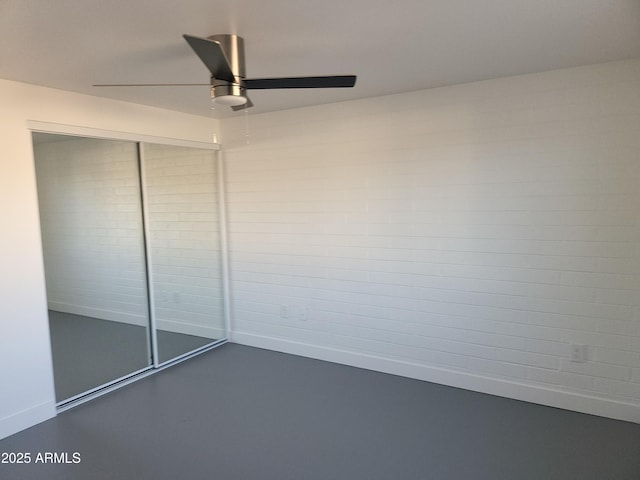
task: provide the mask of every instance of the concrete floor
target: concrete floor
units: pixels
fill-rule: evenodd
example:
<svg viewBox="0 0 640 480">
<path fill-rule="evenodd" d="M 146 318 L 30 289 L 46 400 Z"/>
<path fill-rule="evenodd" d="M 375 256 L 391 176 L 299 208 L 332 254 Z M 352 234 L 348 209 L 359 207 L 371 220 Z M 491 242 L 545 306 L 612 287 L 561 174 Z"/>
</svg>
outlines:
<svg viewBox="0 0 640 480">
<path fill-rule="evenodd" d="M 242 480 L 557 480 L 640 480 L 640 425 L 628 423 L 491 396 L 360 369 L 232 344 L 228 344 L 75 408 L 0 442 L 0 452 L 31 453 L 32 464 L 0 464 L 0 477 L 4 480 L 203 479 Z M 75 452 L 78 463 L 58 464 L 34 463 L 38 453 L 64 453 L 71 463 Z"/>
</svg>

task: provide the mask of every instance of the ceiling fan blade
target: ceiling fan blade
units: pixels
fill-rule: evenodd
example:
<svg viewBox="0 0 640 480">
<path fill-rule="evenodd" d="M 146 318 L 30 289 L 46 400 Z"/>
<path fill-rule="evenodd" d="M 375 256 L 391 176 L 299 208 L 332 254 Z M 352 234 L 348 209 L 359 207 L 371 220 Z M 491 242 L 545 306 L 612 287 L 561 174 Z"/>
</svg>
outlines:
<svg viewBox="0 0 640 480">
<path fill-rule="evenodd" d="M 247 101 L 245 104 L 236 106 L 231 106 L 232 110 L 236 111 L 241 110 L 245 110 L 245 109 L 253 107 L 254 105 L 249 97 L 247 97 Z"/>
<path fill-rule="evenodd" d="M 141 83 L 139 84 L 95 84 L 91 86 L 96 87 L 181 87 L 206 86 L 210 86 L 210 84 L 181 83 L 161 84 L 157 84 Z"/>
<path fill-rule="evenodd" d="M 305 88 L 349 88 L 355 85 L 356 79 L 356 75 L 337 75 L 335 76 L 292 77 L 274 78 L 248 79 L 244 81 L 245 88 L 250 89 L 282 89 Z"/>
<path fill-rule="evenodd" d="M 206 66 L 212 75 L 217 79 L 224 80 L 230 82 L 235 82 L 234 76 L 231 70 L 229 62 L 219 42 L 209 39 L 197 37 L 185 34 L 183 37 Z"/>
</svg>

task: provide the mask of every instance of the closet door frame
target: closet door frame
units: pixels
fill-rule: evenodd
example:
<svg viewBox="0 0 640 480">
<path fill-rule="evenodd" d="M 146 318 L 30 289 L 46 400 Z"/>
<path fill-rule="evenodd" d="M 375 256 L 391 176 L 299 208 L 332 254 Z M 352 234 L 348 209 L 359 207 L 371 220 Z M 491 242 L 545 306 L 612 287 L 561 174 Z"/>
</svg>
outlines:
<svg viewBox="0 0 640 480">
<path fill-rule="evenodd" d="M 33 133 L 40 133 L 131 142 L 137 144 L 142 208 L 142 220 L 144 235 L 149 311 L 149 326 L 151 333 L 152 363 L 150 367 L 136 372 L 62 402 L 57 406 L 60 412 L 109 392 L 203 352 L 224 344 L 228 341 L 230 333 L 230 291 L 226 217 L 224 171 L 222 158 L 218 152 L 221 148 L 220 144 L 161 137 L 62 124 L 28 120 L 27 127 Z M 163 362 L 159 362 L 156 318 L 153 310 L 154 298 L 150 252 L 148 219 L 146 215 L 146 195 L 144 178 L 142 174 L 144 163 L 144 143 L 209 150 L 213 152 L 217 171 L 218 211 L 220 238 L 220 254 L 224 325 L 224 337 L 202 347 Z"/>
</svg>

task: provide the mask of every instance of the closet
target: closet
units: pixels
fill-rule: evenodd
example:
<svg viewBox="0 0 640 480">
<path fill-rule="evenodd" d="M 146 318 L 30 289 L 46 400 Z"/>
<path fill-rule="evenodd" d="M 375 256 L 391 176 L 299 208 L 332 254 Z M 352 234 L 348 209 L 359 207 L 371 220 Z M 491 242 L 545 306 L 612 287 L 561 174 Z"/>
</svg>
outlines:
<svg viewBox="0 0 640 480">
<path fill-rule="evenodd" d="M 179 144 L 145 142 L 33 132 L 33 139 L 57 404 L 63 405 L 151 370 L 162 367 L 227 341 L 227 325 L 222 186 L 215 149 Z"/>
</svg>

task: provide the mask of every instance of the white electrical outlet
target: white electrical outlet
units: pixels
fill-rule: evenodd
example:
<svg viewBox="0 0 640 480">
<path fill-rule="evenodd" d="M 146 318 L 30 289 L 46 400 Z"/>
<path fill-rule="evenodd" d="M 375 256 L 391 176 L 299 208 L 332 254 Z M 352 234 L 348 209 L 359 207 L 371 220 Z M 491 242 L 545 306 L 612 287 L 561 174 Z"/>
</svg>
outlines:
<svg viewBox="0 0 640 480">
<path fill-rule="evenodd" d="M 570 361 L 575 362 L 582 363 L 587 362 L 588 358 L 588 346 L 586 345 L 574 343 L 570 345 Z"/>
<path fill-rule="evenodd" d="M 298 312 L 298 320 L 301 321 L 307 321 L 308 319 L 308 310 L 306 306 L 301 306 L 303 307 L 299 307 Z"/>
<path fill-rule="evenodd" d="M 289 318 L 289 306 L 285 304 L 281 304 L 280 307 L 280 318 L 285 319 Z"/>
</svg>

